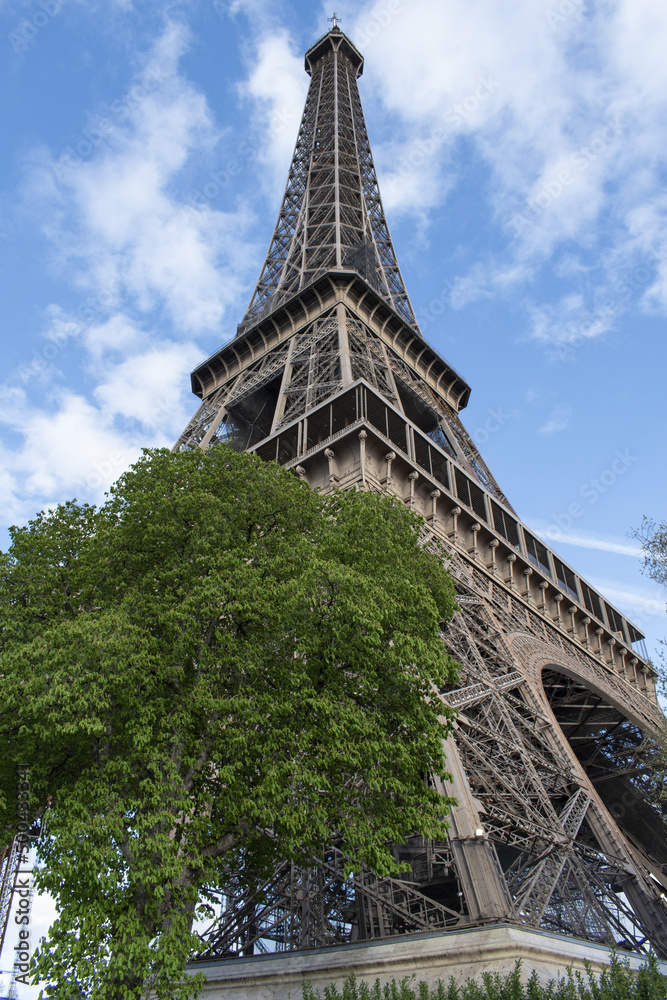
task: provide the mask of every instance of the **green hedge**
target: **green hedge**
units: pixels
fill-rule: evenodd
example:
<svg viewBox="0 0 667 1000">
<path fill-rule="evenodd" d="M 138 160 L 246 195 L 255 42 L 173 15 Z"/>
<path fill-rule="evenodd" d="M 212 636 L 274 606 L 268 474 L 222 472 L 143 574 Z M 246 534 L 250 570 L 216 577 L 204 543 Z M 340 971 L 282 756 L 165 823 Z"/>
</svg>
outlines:
<svg viewBox="0 0 667 1000">
<path fill-rule="evenodd" d="M 446 986 L 441 980 L 435 988 L 429 987 L 425 982 L 413 983 L 414 977 L 404 979 L 398 983 L 394 980 L 381 987 L 379 979 L 372 985 L 357 981 L 352 974 L 340 990 L 333 984 L 324 989 L 324 1000 L 667 1000 L 667 978 L 660 973 L 655 956 L 651 956 L 637 972 L 630 971 L 628 960 L 612 953 L 611 966 L 597 976 L 587 963 L 585 975 L 568 967 L 566 976 L 542 986 L 535 971 L 527 983 L 521 982 L 521 960 L 517 961 L 514 971 L 505 976 L 487 973 L 483 974 L 480 983 L 469 979 L 462 985 L 456 983 L 452 977 Z M 303 1000 L 322 1000 L 321 993 L 306 982 L 303 988 Z"/>
</svg>

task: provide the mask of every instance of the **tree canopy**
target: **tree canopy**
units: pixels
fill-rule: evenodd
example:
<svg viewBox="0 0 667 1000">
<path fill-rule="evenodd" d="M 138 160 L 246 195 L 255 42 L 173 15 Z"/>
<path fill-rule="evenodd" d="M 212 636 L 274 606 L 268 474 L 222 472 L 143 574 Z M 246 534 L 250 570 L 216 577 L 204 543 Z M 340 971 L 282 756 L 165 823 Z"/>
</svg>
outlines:
<svg viewBox="0 0 667 1000">
<path fill-rule="evenodd" d="M 632 532 L 633 536 L 642 543 L 644 561 L 643 572 L 657 583 L 667 588 L 667 520 L 657 524 L 652 518 L 644 516 L 641 526 Z M 663 650 L 660 658 L 662 662 L 662 669 L 658 669 L 658 690 L 667 698 L 667 640 L 659 640 Z"/>
<path fill-rule="evenodd" d="M 137 998 L 148 983 L 158 997 L 192 997 L 198 984 L 181 980 L 186 961 L 198 944 L 191 927 L 193 911 L 206 885 L 219 885 L 233 866 L 255 870 L 285 857 L 306 863 L 334 838 L 354 865 L 365 864 L 382 874 L 396 869 L 387 845 L 415 834 L 442 839 L 448 805 L 425 781 L 426 773 L 444 774 L 443 739 L 449 735 L 448 711 L 432 694 L 455 679 L 455 669 L 438 636 L 442 625 L 455 611 L 455 594 L 442 557 L 420 546 L 420 521 L 397 500 L 361 491 L 319 495 L 284 469 L 218 445 L 206 453 L 150 451 L 115 484 L 101 509 L 70 502 L 12 531 L 10 550 L 0 556 L 0 729 L 5 750 L 0 767 L 0 828 L 11 837 L 16 817 L 16 765 L 28 764 L 33 812 L 51 796 L 47 836 L 41 841 L 38 885 L 56 897 L 59 915 L 36 959 L 47 997 Z"/>
</svg>

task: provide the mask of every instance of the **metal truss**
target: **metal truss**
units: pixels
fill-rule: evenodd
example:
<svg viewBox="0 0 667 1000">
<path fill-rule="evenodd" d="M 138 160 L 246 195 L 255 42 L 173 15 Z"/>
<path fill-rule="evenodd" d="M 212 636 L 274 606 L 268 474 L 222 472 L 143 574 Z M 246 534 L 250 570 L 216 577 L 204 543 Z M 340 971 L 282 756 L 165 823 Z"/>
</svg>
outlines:
<svg viewBox="0 0 667 1000">
<path fill-rule="evenodd" d="M 301 415 L 338 391 L 342 385 L 342 379 L 338 321 L 337 315 L 333 314 L 312 324 L 305 332 L 294 337 L 290 344 L 288 363 L 284 376 L 274 429 L 278 429 Z"/>
<path fill-rule="evenodd" d="M 395 406 L 401 409 L 401 405 L 387 349 L 380 339 L 373 335 L 365 324 L 347 314 L 347 339 L 350 356 L 352 379 L 363 378 Z"/>
<path fill-rule="evenodd" d="M 631 781 L 641 793 L 657 798 L 664 798 L 661 778 L 665 754 L 652 738 L 622 715 L 620 711 L 607 703 L 603 697 L 585 688 L 579 681 L 551 672 L 545 676 L 551 704 L 558 707 L 559 722 L 576 754 L 595 784 L 602 786 L 611 782 Z"/>
<path fill-rule="evenodd" d="M 449 430 L 453 435 L 463 455 L 478 481 L 491 493 L 495 496 L 498 501 L 510 510 L 514 512 L 513 508 L 491 472 L 458 415 L 451 407 L 445 405 L 443 412 L 443 417 Z"/>
<path fill-rule="evenodd" d="M 659 887 L 628 848 L 627 841 L 595 801 L 572 752 L 567 726 L 555 727 L 544 706 L 543 693 L 533 687 L 527 676 L 517 685 L 516 657 L 507 637 L 532 630 L 552 647 L 555 664 L 576 660 L 564 655 L 554 631 L 500 591 L 493 589 L 474 568 L 455 555 L 451 565 L 461 591 L 458 599 L 461 610 L 442 637 L 448 649 L 463 666 L 464 688 L 443 697 L 460 708 L 456 744 L 473 795 L 480 804 L 485 828 L 498 851 L 516 917 L 523 922 L 590 940 L 643 950 L 650 941 L 663 954 L 667 954 L 667 912 Z M 625 743 L 625 755 L 608 761 L 606 775 L 618 764 L 633 773 L 644 771 L 647 744 L 656 753 L 655 742 L 645 737 L 635 743 L 634 757 Z M 595 686 L 597 668 L 591 656 L 565 666 L 580 673 L 579 692 L 585 688 L 597 703 L 586 682 Z M 562 708 L 554 697 L 552 676 L 547 672 L 546 693 L 551 707 L 564 719 Z M 657 828 L 661 825 L 655 809 L 641 799 Z M 606 731 L 601 718 L 596 720 L 598 737 Z M 612 682 L 607 671 L 605 687 Z"/>
<path fill-rule="evenodd" d="M 392 351 L 388 350 L 388 360 L 396 380 L 413 392 L 428 406 L 437 412 L 445 426 L 455 440 L 461 455 L 477 479 L 496 499 L 510 510 L 513 509 L 462 423 L 457 413 L 427 385 L 424 381 L 405 361 Z"/>
<path fill-rule="evenodd" d="M 334 846 L 309 869 L 299 868 L 289 861 L 278 866 L 269 880 L 252 890 L 242 887 L 248 880 L 240 872 L 221 889 L 208 891 L 209 899 L 218 901 L 222 912 L 200 935 L 205 949 L 200 958 L 213 958 L 296 950 L 433 930 L 456 928 L 466 922 L 463 914 L 424 894 L 420 889 L 425 880 L 459 887 L 455 879 L 451 851 L 444 845 L 425 844 L 419 841 L 403 850 L 401 860 L 409 859 L 412 870 L 402 878 L 380 878 L 365 869 L 356 874 L 346 871 L 345 857 Z M 460 900 L 462 894 L 454 891 L 453 899 Z"/>
<path fill-rule="evenodd" d="M 269 352 L 248 367 L 238 376 L 226 382 L 204 400 L 172 449 L 178 451 L 193 447 L 206 447 L 228 437 L 224 426 L 235 403 L 245 415 L 247 422 L 252 422 L 253 415 L 258 416 L 264 409 L 265 397 L 257 394 L 269 383 L 282 378 L 290 351 L 289 344 L 285 344 Z M 240 448 L 249 446 L 249 442 L 240 444 Z M 272 411 L 269 429 L 272 421 Z"/>
<path fill-rule="evenodd" d="M 419 330 L 397 261 L 382 205 L 357 83 L 364 61 L 337 26 L 306 55 L 311 81 L 282 204 L 268 253 L 240 332 L 319 275 L 335 268 L 351 268 L 363 276 L 413 329 Z"/>
<path fill-rule="evenodd" d="M 239 451 L 248 448 L 267 435 L 303 415 L 306 411 L 315 407 L 342 387 L 342 377 L 339 320 L 335 312 L 313 322 L 287 342 L 264 355 L 261 359 L 247 367 L 242 374 L 224 383 L 203 402 L 174 447 L 174 452 L 194 447 L 206 448 L 223 440 Z"/>
<path fill-rule="evenodd" d="M 201 446 L 213 424 L 217 425 L 222 416 L 221 407 L 229 389 L 228 385 L 224 385 L 206 399 L 202 403 L 187 425 L 174 446 L 173 451 L 180 451 L 192 447 Z"/>
</svg>

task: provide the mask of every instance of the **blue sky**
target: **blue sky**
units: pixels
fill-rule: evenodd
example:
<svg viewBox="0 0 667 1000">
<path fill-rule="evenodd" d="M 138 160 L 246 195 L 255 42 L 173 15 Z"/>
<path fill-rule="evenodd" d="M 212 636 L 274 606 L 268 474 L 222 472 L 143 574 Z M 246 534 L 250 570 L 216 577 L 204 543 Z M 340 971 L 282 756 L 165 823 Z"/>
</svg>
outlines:
<svg viewBox="0 0 667 1000">
<path fill-rule="evenodd" d="M 647 632 L 650 649 L 665 632 L 665 593 L 641 574 L 637 546 L 628 534 L 645 515 L 665 519 L 665 339 L 667 307 L 665 124 L 667 120 L 667 7 L 658 0 L 522 0 L 502 4 L 488 0 L 337 0 L 343 27 L 367 57 L 361 91 L 388 219 L 408 289 L 425 336 L 473 385 L 465 422 L 519 515 Z M 0 0 L 0 87 L 4 141 L 0 150 L 0 241 L 3 365 L 0 388 L 0 546 L 7 546 L 6 525 L 24 522 L 39 509 L 74 496 L 95 502 L 144 445 L 172 445 L 197 405 L 189 390 L 189 369 L 231 337 L 249 301 L 275 222 L 307 86 L 302 53 L 327 27 L 328 7 L 294 0 L 171 0 Z"/>
</svg>

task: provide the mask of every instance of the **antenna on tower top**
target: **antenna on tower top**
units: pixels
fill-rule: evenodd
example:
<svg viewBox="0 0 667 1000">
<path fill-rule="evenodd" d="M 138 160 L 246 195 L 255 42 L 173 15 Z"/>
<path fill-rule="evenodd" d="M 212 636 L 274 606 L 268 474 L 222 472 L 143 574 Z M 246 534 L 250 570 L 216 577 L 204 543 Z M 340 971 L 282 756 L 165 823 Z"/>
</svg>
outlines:
<svg viewBox="0 0 667 1000">
<path fill-rule="evenodd" d="M 332 24 L 332 28 L 334 28 L 338 27 L 340 20 L 341 20 L 335 12 L 334 12 L 332 16 L 333 17 L 328 18 L 328 21 Z"/>
</svg>

